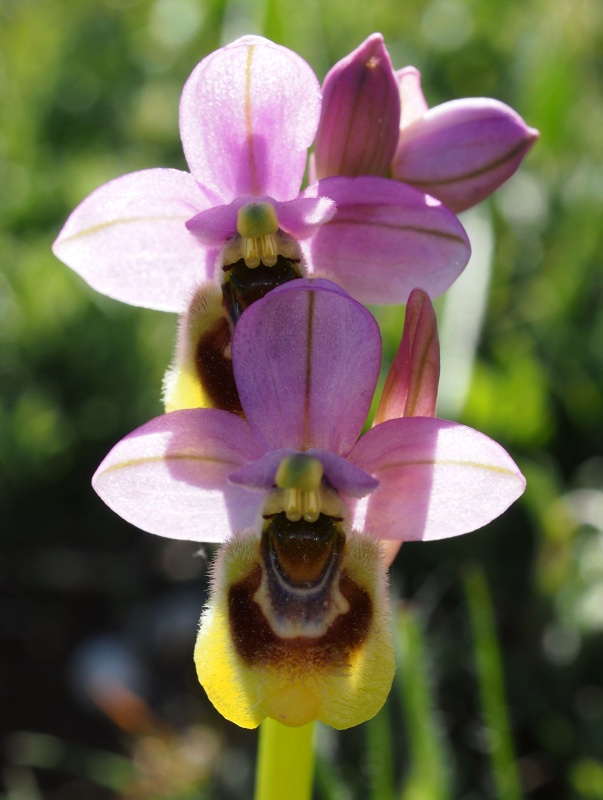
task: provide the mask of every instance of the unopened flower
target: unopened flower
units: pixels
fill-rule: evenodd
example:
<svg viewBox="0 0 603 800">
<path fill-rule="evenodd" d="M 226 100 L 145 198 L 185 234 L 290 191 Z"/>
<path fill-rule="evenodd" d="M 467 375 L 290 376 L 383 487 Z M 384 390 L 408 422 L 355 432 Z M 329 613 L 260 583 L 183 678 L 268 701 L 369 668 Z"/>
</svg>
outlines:
<svg viewBox="0 0 603 800">
<path fill-rule="evenodd" d="M 408 299 L 401 342 L 388 374 L 373 424 L 379 424 L 391 419 L 415 416 L 431 417 L 435 416 L 440 370 L 440 350 L 436 315 L 429 295 L 421 289 L 414 289 Z"/>
<path fill-rule="evenodd" d="M 528 127 L 520 116 L 504 103 L 488 98 L 473 98 L 451 101 L 429 109 L 421 89 L 419 72 L 412 66 L 395 73 L 381 35 L 373 34 L 356 50 L 333 67 L 323 82 L 324 99 L 316 142 L 314 160 L 316 176 L 378 174 L 389 175 L 437 198 L 455 212 L 465 210 L 486 198 L 514 173 L 539 135 L 535 129 Z M 370 116 L 378 106 L 380 111 L 374 120 L 371 137 Z M 398 114 L 398 127 L 394 131 L 390 121 L 393 114 Z"/>
<path fill-rule="evenodd" d="M 422 95 L 419 72 L 407 67 L 398 73 L 402 107 L 401 128 L 397 148 L 392 164 L 392 173 L 394 178 L 408 183 L 436 197 L 457 213 L 471 207 L 486 198 L 513 175 L 539 136 L 538 131 L 527 126 L 523 119 L 506 104 L 492 98 L 470 98 L 450 101 L 429 109 Z M 426 110 L 419 116 L 416 112 L 422 105 Z M 405 104 L 409 110 L 405 115 Z"/>
<path fill-rule="evenodd" d="M 392 419 L 399 419 L 405 417 L 435 417 L 440 370 L 440 353 L 436 314 L 429 296 L 420 289 L 414 289 L 411 293 L 407 304 L 402 337 L 398 350 L 389 370 L 375 415 L 373 425 L 377 425 Z M 392 563 L 402 544 L 400 540 L 388 540 L 383 543 L 385 558 L 388 565 Z"/>
<path fill-rule="evenodd" d="M 146 531 L 174 538 L 225 542 L 216 562 L 210 601 L 203 614 L 195 656 L 200 680 L 219 712 L 244 727 L 256 727 L 267 715 L 291 726 L 319 719 L 341 729 L 367 720 L 379 710 L 389 691 L 394 665 L 383 561 L 377 540 L 427 540 L 457 535 L 481 527 L 506 509 L 523 491 L 524 479 L 509 455 L 495 442 L 465 426 L 426 417 L 391 418 L 360 436 L 376 384 L 380 361 L 380 338 L 377 324 L 369 312 L 335 285 L 325 280 L 297 280 L 281 286 L 251 306 L 240 318 L 231 341 L 234 373 L 245 418 L 218 409 L 178 410 L 153 420 L 123 439 L 108 455 L 93 478 L 96 491 L 117 513 Z"/>
<path fill-rule="evenodd" d="M 184 86 L 180 107 L 180 133 L 190 173 L 171 169 L 150 169 L 120 177 L 94 191 L 71 214 L 53 247 L 55 254 L 101 292 L 124 302 L 169 311 L 186 312 L 193 290 L 205 281 L 214 281 L 223 290 L 225 311 L 232 325 L 249 303 L 282 282 L 313 273 L 331 276 L 363 302 L 403 303 L 417 282 L 435 296 L 450 286 L 469 260 L 469 246 L 464 229 L 449 210 L 420 191 L 376 177 L 338 178 L 313 184 L 300 193 L 308 151 L 318 125 L 321 98 L 318 81 L 308 64 L 293 52 L 259 37 L 247 36 L 209 55 L 197 66 Z"/>
<path fill-rule="evenodd" d="M 339 62 L 328 74 L 323 84 L 323 110 L 314 145 L 314 162 L 316 174 L 321 177 L 336 175 L 377 175 L 386 176 L 396 149 L 400 126 L 400 103 L 397 78 L 382 37 L 378 34 L 372 34 L 354 51 Z"/>
</svg>

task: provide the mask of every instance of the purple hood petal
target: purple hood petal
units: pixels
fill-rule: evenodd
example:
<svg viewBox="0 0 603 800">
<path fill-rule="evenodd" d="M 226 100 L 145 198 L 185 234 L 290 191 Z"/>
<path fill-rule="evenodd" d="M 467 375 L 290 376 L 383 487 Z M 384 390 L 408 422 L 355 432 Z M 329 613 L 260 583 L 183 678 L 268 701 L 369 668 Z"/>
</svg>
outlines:
<svg viewBox="0 0 603 800">
<path fill-rule="evenodd" d="M 294 52 L 257 36 L 246 36 L 207 56 L 195 69 L 185 84 L 180 105 L 180 132 L 187 161 L 194 177 L 225 204 L 240 195 L 271 196 L 279 200 L 292 199 L 298 193 L 306 163 L 307 149 L 314 138 L 320 110 L 320 91 L 318 81 L 308 64 Z"/>
<path fill-rule="evenodd" d="M 369 312 L 329 281 L 296 280 L 282 285 L 246 310 L 237 324 L 233 338 L 233 366 L 242 406 L 251 428 L 266 444 L 266 449 L 292 448 L 301 451 L 316 447 L 344 456 L 357 439 L 369 410 L 380 367 L 381 343 L 377 323 Z"/>
</svg>

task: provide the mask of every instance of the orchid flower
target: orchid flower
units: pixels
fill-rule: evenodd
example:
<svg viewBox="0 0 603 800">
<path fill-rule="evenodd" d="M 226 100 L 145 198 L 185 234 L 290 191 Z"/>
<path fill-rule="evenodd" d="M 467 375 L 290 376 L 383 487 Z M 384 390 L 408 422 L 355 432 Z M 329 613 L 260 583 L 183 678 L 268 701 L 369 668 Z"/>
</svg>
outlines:
<svg viewBox="0 0 603 800">
<path fill-rule="evenodd" d="M 504 511 L 524 490 L 524 478 L 503 447 L 466 426 L 427 417 L 390 418 L 361 435 L 379 373 L 381 342 L 377 323 L 365 308 L 330 281 L 299 279 L 280 286 L 244 311 L 233 332 L 232 363 L 244 418 L 223 410 L 207 408 L 174 411 L 147 423 L 120 441 L 104 460 L 92 480 L 96 490 L 109 507 L 145 531 L 173 538 L 223 543 L 214 569 L 210 601 L 202 616 L 195 657 L 199 679 L 219 712 L 242 727 L 255 727 L 267 716 L 294 727 L 316 719 L 341 729 L 357 724 L 376 714 L 389 692 L 394 666 L 384 561 L 378 540 L 434 540 L 478 529 Z"/>
<path fill-rule="evenodd" d="M 300 193 L 308 151 L 318 126 L 321 98 L 318 80 L 307 63 L 294 52 L 257 36 L 246 36 L 202 59 L 185 84 L 180 105 L 180 133 L 190 173 L 172 169 L 147 169 L 112 180 L 89 195 L 71 214 L 53 246 L 55 254 L 99 291 L 124 302 L 167 311 L 186 312 L 194 289 L 208 280 L 222 289 L 231 326 L 248 304 L 285 281 L 316 273 L 335 279 L 362 302 L 405 303 L 411 288 L 419 284 L 434 296 L 446 290 L 466 266 L 470 246 L 461 224 L 447 208 L 421 191 L 377 177 L 335 178 L 313 184 Z"/>
<path fill-rule="evenodd" d="M 512 176 L 539 135 L 535 129 L 528 127 L 520 116 L 504 103 L 488 98 L 472 98 L 447 102 L 429 109 L 421 90 L 420 73 L 412 66 L 395 72 L 381 34 L 372 34 L 358 48 L 335 65 L 324 80 L 321 117 L 315 143 L 313 172 L 319 179 L 334 175 L 387 175 L 430 194 L 458 213 L 482 201 Z"/>
</svg>

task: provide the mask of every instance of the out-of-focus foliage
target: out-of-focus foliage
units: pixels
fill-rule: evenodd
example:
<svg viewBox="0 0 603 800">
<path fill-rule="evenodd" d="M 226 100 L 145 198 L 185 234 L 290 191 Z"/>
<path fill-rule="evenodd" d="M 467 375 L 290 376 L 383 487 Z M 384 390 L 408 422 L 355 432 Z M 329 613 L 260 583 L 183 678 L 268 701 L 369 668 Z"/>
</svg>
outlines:
<svg viewBox="0 0 603 800">
<path fill-rule="evenodd" d="M 419 66 L 429 104 L 474 94 L 496 97 L 515 107 L 543 135 L 515 178 L 478 210 L 492 236 L 493 253 L 484 320 L 466 396 L 457 405 L 458 418 L 503 442 L 524 469 L 529 482 L 524 500 L 488 529 L 460 540 L 404 546 L 393 571 L 393 591 L 419 610 L 426 639 L 430 682 L 446 747 L 450 795 L 465 800 L 496 796 L 492 787 L 460 575 L 467 558 L 483 563 L 491 589 L 519 768 L 527 798 L 603 798 L 603 685 L 603 267 L 603 5 L 597 0 L 488 0 L 373 0 L 267 0 L 265 5 L 236 0 L 0 0 L 0 490 L 2 610 L 0 621 L 0 703 L 5 767 L 0 776 L 12 800 L 88 798 L 237 797 L 249 797 L 254 737 L 218 719 L 195 682 L 191 656 L 197 617 L 204 598 L 206 561 L 191 544 L 157 540 L 130 528 L 104 507 L 89 488 L 89 475 L 112 444 L 130 429 L 161 412 L 158 389 L 174 343 L 175 318 L 119 304 L 96 294 L 51 255 L 50 245 L 69 211 L 94 187 L 122 173 L 154 166 L 185 168 L 178 137 L 177 112 L 181 85 L 200 57 L 244 32 L 261 32 L 300 52 L 320 75 L 374 30 L 382 31 L 396 66 Z M 320 792 L 362 797 L 374 782 L 367 764 L 363 730 L 323 739 Z M 392 702 L 395 781 L 410 766 L 402 705 Z M 161 720 L 151 732 L 132 723 L 125 698 L 115 687 L 126 687 Z M 402 329 L 402 308 L 382 312 L 386 359 L 391 359 Z M 181 786 L 153 776 L 152 763 L 180 762 Z M 187 772 L 191 747 L 204 769 Z"/>
</svg>

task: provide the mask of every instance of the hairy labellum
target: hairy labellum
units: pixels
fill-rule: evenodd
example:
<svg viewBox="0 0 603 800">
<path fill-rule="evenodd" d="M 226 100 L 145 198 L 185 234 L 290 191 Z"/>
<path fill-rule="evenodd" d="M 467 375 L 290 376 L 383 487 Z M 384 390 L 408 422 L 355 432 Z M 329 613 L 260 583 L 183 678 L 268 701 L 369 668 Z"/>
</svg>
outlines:
<svg viewBox="0 0 603 800">
<path fill-rule="evenodd" d="M 342 730 L 376 715 L 386 698 L 393 678 L 394 665 L 384 567 L 378 543 L 366 536 L 344 530 L 342 520 L 321 514 L 315 522 L 290 521 L 283 511 L 266 519 L 260 533 L 248 532 L 229 541 L 220 552 L 214 572 L 211 599 L 202 616 L 195 656 L 199 678 L 213 703 L 225 717 L 244 727 L 256 727 L 267 715 L 292 727 L 317 719 Z"/>
</svg>

